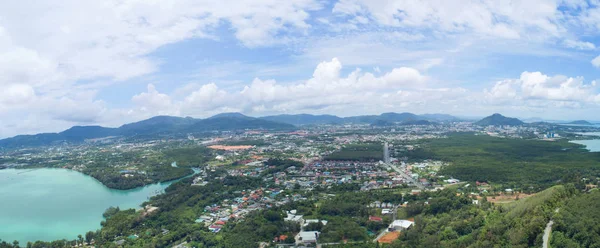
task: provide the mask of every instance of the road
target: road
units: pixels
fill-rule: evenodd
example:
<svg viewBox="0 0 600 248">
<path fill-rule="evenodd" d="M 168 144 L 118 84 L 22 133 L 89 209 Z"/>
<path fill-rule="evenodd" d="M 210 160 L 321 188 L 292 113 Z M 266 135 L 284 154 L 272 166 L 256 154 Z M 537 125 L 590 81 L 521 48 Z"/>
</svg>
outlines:
<svg viewBox="0 0 600 248">
<path fill-rule="evenodd" d="M 551 233 L 552 226 L 554 222 L 551 219 L 550 221 L 547 225 L 544 232 L 543 239 L 543 248 L 548 248 L 550 235 Z"/>
<path fill-rule="evenodd" d="M 553 220 L 550 220 L 547 225 L 544 231 L 543 240 L 543 248 L 548 248 L 549 246 L 550 239 L 550 235 L 552 231 L 552 225 L 554 224 Z M 555 213 L 557 213 L 559 212 L 559 208 L 558 207 L 555 211 Z"/>
<path fill-rule="evenodd" d="M 406 180 L 410 182 L 420 189 L 425 189 L 425 186 L 418 182 L 409 175 L 405 173 L 401 170 L 395 165 L 387 163 L 383 163 L 389 168 L 390 168 L 395 171 Z"/>
</svg>

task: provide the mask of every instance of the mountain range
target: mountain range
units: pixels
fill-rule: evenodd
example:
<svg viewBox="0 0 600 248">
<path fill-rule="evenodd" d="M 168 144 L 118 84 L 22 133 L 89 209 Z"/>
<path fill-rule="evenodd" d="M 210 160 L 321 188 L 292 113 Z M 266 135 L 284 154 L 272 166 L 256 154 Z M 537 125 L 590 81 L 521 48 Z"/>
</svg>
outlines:
<svg viewBox="0 0 600 248">
<path fill-rule="evenodd" d="M 456 117 L 444 114 L 428 114 L 418 115 L 410 113 L 394 113 L 390 112 L 377 115 L 368 115 L 345 117 L 340 117 L 333 115 L 313 115 L 307 114 L 287 115 L 275 115 L 255 118 L 238 113 L 223 113 L 204 119 L 188 117 L 158 116 L 137 122 L 125 124 L 117 128 L 112 128 L 97 126 L 75 126 L 59 133 L 46 133 L 31 135 L 20 135 L 10 138 L 0 140 L 0 148 L 15 148 L 56 144 L 64 142 L 73 143 L 86 141 L 84 140 L 115 136 L 128 137 L 140 137 L 162 135 L 182 135 L 207 132 L 222 131 L 254 130 L 258 129 L 267 130 L 294 130 L 297 126 L 304 125 L 331 124 L 369 124 L 374 127 L 379 126 L 406 125 L 430 125 L 442 122 L 461 121 Z M 479 125 L 520 125 L 524 123 L 516 118 L 510 118 L 495 114 L 475 123 Z"/>
<path fill-rule="evenodd" d="M 117 128 L 110 128 L 98 126 L 75 126 L 62 132 L 56 133 L 46 133 L 31 135 L 20 135 L 10 138 L 0 140 L 0 147 L 11 148 L 47 145 L 64 142 L 72 142 L 70 143 L 82 142 L 87 139 L 91 139 L 115 136 L 131 137 L 136 136 L 170 135 L 219 131 L 229 131 L 253 129 L 280 130 L 294 130 L 296 127 L 290 124 L 277 122 L 245 116 L 237 113 L 227 113 L 218 115 L 204 119 L 197 119 L 189 117 L 158 116 L 137 122 L 123 125 Z"/>
<path fill-rule="evenodd" d="M 367 115 L 347 117 L 340 117 L 333 115 L 312 115 L 308 114 L 288 115 L 279 115 L 260 117 L 261 119 L 295 125 L 306 125 L 329 124 L 382 124 L 382 121 L 393 123 L 397 123 L 421 121 L 446 122 L 461 120 L 458 118 L 450 115 L 442 114 L 430 114 L 418 115 L 410 113 L 385 113 L 378 115 Z"/>
</svg>

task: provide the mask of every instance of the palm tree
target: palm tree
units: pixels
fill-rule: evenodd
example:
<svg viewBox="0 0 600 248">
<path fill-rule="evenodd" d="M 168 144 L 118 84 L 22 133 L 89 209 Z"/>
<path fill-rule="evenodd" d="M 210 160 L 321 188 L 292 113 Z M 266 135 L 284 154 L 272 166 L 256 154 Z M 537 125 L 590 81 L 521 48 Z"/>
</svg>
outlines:
<svg viewBox="0 0 600 248">
<path fill-rule="evenodd" d="M 78 235 L 79 244 L 83 244 L 83 240 L 84 240 L 81 234 Z"/>
<path fill-rule="evenodd" d="M 15 248 L 19 248 L 19 241 L 15 240 L 13 242 L 13 247 Z"/>
</svg>

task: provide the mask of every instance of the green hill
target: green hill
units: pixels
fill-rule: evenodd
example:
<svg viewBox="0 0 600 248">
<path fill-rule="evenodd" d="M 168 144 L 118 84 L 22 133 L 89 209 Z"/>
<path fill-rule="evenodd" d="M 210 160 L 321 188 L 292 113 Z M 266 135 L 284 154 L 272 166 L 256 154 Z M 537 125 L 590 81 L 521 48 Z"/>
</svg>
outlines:
<svg viewBox="0 0 600 248">
<path fill-rule="evenodd" d="M 490 116 L 486 117 L 479 121 L 475 123 L 476 125 L 485 126 L 515 126 L 522 125 L 525 123 L 520 120 L 516 118 L 514 118 L 506 117 L 500 114 L 497 113 Z"/>
</svg>

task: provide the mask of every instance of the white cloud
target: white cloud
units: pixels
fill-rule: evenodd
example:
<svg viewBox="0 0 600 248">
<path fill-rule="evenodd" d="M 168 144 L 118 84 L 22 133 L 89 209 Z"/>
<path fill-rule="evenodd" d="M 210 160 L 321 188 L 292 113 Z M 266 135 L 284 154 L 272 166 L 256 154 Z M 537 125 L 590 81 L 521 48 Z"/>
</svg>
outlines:
<svg viewBox="0 0 600 248">
<path fill-rule="evenodd" d="M 136 108 L 126 111 L 107 110 L 102 101 L 92 99 L 82 99 L 75 96 L 86 90 L 93 91 L 158 71 L 163 61 L 148 56 L 160 47 L 190 39 L 201 38 L 218 40 L 219 29 L 230 30 L 239 41 L 241 46 L 260 47 L 287 42 L 293 37 L 303 37 L 310 27 L 308 23 L 310 12 L 321 9 L 321 4 L 314 0 L 294 0 L 282 2 L 270 0 L 244 1 L 229 0 L 223 1 L 191 0 L 160 1 L 114 0 L 105 1 L 77 0 L 53 1 L 32 1 L 5 2 L 0 9 L 0 86 L 3 90 L 0 94 L 0 112 L 3 124 L 18 123 L 27 115 L 38 115 L 35 120 L 45 120 L 49 123 L 56 119 L 64 119 L 59 123 L 106 123 L 105 115 L 119 114 L 140 117 L 156 113 L 163 114 L 178 114 L 178 106 L 168 102 L 167 96 L 159 93 L 151 86 L 147 92 L 134 97 L 134 102 L 147 108 Z M 66 107 L 62 110 L 51 109 L 40 104 L 55 104 Z M 47 131 L 49 126 L 40 122 L 38 131 Z M 1 132 L 0 136 L 15 134 Z"/>
<path fill-rule="evenodd" d="M 29 102 L 35 98 L 35 93 L 33 89 L 30 85 L 24 84 L 13 84 L 4 87 L 0 92 L 0 106 L 7 105 L 25 104 Z"/>
<path fill-rule="evenodd" d="M 139 113 L 132 113 L 132 114 L 144 116 L 163 115 L 178 115 L 177 108 L 174 106 L 170 96 L 158 92 L 153 84 L 149 84 L 147 87 L 147 91 L 139 94 L 132 97 L 132 101 L 136 107 L 133 111 L 137 111 Z"/>
<path fill-rule="evenodd" d="M 596 57 L 591 61 L 592 65 L 598 68 L 600 68 L 600 55 Z"/>
<path fill-rule="evenodd" d="M 566 47 L 571 48 L 582 50 L 593 50 L 597 47 L 593 44 L 594 43 L 581 41 L 568 39 L 563 42 Z"/>
<path fill-rule="evenodd" d="M 290 111 L 323 111 L 341 106 L 364 105 L 371 109 L 386 101 L 388 105 L 400 102 L 407 102 L 409 107 L 411 101 L 428 99 L 434 97 L 431 92 L 440 93 L 451 92 L 447 90 L 423 92 L 419 87 L 425 87 L 428 77 L 423 75 L 417 70 L 413 68 L 403 67 L 395 68 L 379 77 L 369 73 L 364 73 L 359 68 L 345 76 L 341 75 L 342 63 L 336 57 L 328 61 L 324 61 L 318 64 L 313 73 L 313 77 L 300 82 L 283 84 L 273 80 L 264 80 L 257 78 L 238 91 L 228 91 L 221 89 L 214 83 L 204 84 L 181 99 L 171 102 L 167 95 L 155 91 L 153 87 L 148 89 L 148 93 L 143 93 L 134 97 L 134 101 L 143 109 L 161 109 L 154 105 L 176 107 L 181 114 L 201 117 L 205 117 L 211 114 L 228 110 L 259 114 L 274 113 Z M 410 95 L 384 100 L 381 96 L 407 89 L 412 91 Z M 160 104 L 154 104 L 155 100 L 139 101 L 143 98 L 159 99 Z M 144 106 L 139 103 L 148 102 L 148 106 Z M 177 94 L 181 94 L 181 90 L 176 90 Z M 190 89 L 190 85 L 182 88 Z"/>
<path fill-rule="evenodd" d="M 380 25 L 394 27 L 423 28 L 449 33 L 464 32 L 471 32 L 482 35 L 513 39 L 524 37 L 533 38 L 532 34 L 554 36 L 559 35 L 562 31 L 561 25 L 557 23 L 561 15 L 557 8 L 557 1 L 535 0 L 509 1 L 489 1 L 473 0 L 451 1 L 422 1 L 408 0 L 386 1 L 350 0 L 340 0 L 335 6 L 332 12 L 349 16 L 365 16 L 373 19 Z"/>
<path fill-rule="evenodd" d="M 546 103 L 553 102 L 557 104 L 565 106 L 566 102 L 582 104 L 587 104 L 594 103 L 596 98 L 600 96 L 597 92 L 597 86 L 595 81 L 585 85 L 583 77 L 567 77 L 559 75 L 557 76 L 548 76 L 539 72 L 523 72 L 519 79 L 508 79 L 497 82 L 491 90 L 485 90 L 485 93 L 489 100 L 497 100 L 502 102 L 511 101 L 516 105 L 521 104 L 537 104 L 542 101 Z"/>
<path fill-rule="evenodd" d="M 486 91 L 471 85 L 469 91 L 459 87 L 462 81 L 478 81 L 468 77 L 475 73 L 507 54 L 540 57 L 552 57 L 569 62 L 596 48 L 592 42 L 600 30 L 600 10 L 595 2 L 572 0 L 524 0 L 512 1 L 472 0 L 438 1 L 399 0 L 393 1 L 339 0 L 332 4 L 317 0 L 296 0 L 218 1 L 198 0 L 150 1 L 122 0 L 94 1 L 88 0 L 38 1 L 25 0 L 4 3 L 0 11 L 0 116 L 5 127 L 0 127 L 0 137 L 22 132 L 47 131 L 74 124 L 98 123 L 114 125 L 159 114 L 204 116 L 221 111 L 243 111 L 251 113 L 299 112 L 360 113 L 375 113 L 405 108 L 441 110 L 440 103 L 446 109 L 460 111 L 460 105 L 484 109 L 491 100 L 514 99 L 525 102 L 527 108 L 539 108 L 549 102 L 560 108 L 584 108 L 600 99 L 595 85 L 585 83 L 581 77 L 547 76 L 541 73 L 525 73 L 519 78 L 502 81 Z M 228 62 L 207 58 L 203 63 L 217 65 L 201 71 L 191 85 L 169 78 L 171 86 L 160 92 L 151 84 L 145 92 L 132 97 L 132 106 L 108 107 L 113 105 L 97 99 L 96 92 L 108 91 L 110 86 L 149 79 L 165 87 L 166 83 L 159 80 L 171 75 L 160 75 L 161 70 L 178 62 L 154 53 L 161 48 L 190 39 L 210 39 L 223 45 L 223 54 L 249 51 L 278 57 L 265 66 L 241 55 Z M 307 75 L 304 80 L 289 82 L 284 80 L 296 80 L 301 72 Z M 352 67 L 375 68 L 372 74 Z M 590 62 L 600 69 L 600 55 Z M 316 61 L 322 61 L 309 76 Z M 114 100 L 103 95 L 105 101 Z"/>
</svg>

